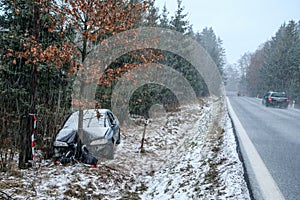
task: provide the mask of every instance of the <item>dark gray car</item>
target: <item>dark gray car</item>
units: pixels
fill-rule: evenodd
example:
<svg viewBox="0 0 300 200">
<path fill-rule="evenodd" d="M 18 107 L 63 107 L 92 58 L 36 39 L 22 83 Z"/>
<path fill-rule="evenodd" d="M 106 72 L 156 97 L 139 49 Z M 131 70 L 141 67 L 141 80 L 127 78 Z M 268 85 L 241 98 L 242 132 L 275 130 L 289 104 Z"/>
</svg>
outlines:
<svg viewBox="0 0 300 200">
<path fill-rule="evenodd" d="M 270 106 L 274 107 L 287 108 L 289 104 L 290 100 L 289 99 L 285 93 L 286 92 L 268 92 L 268 93 L 264 95 L 262 100 L 262 104 L 266 106 L 266 107 Z"/>
</svg>

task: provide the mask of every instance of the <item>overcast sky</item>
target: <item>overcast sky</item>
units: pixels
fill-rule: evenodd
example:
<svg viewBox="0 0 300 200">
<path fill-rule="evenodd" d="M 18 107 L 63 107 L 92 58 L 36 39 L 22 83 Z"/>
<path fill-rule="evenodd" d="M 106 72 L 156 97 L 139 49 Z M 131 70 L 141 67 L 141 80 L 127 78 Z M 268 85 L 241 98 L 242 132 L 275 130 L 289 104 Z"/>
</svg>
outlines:
<svg viewBox="0 0 300 200">
<path fill-rule="evenodd" d="M 217 36 L 219 36 L 223 41 L 223 46 L 225 49 L 228 63 L 234 63 L 246 52 L 253 52 L 263 43 L 272 37 L 283 23 L 292 20 L 298 22 L 300 19 L 300 0 L 183 0 L 182 4 L 185 8 L 185 13 L 188 13 L 188 19 L 193 26 L 193 30 L 201 32 L 204 27 L 212 27 Z M 169 12 L 169 16 L 173 16 L 177 6 L 177 0 L 156 0 L 156 6 L 159 7 L 160 11 L 161 12 L 165 3 Z"/>
</svg>

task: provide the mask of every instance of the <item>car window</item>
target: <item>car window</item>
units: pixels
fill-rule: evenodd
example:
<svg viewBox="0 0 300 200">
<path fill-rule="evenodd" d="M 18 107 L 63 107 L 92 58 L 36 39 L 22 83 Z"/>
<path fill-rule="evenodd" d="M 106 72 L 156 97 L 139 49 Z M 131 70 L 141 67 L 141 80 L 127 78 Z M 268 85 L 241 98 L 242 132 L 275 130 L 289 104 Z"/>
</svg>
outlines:
<svg viewBox="0 0 300 200">
<path fill-rule="evenodd" d="M 83 126 L 86 127 L 95 127 L 99 126 L 98 120 L 96 116 L 95 117 L 91 117 L 84 120 Z"/>
<path fill-rule="evenodd" d="M 112 124 L 114 123 L 114 116 L 112 115 L 113 114 L 108 112 L 107 114 L 111 125 Z"/>
<path fill-rule="evenodd" d="M 107 127 L 109 123 L 108 120 L 109 120 L 106 114 L 102 114 L 100 118 L 98 119 L 97 120 L 97 126 L 101 125 L 99 126 L 103 127 Z"/>
<path fill-rule="evenodd" d="M 99 119 L 96 115 L 88 116 L 84 117 L 84 119 L 83 126 L 86 127 L 107 127 L 109 124 L 109 120 L 106 114 L 101 114 Z"/>
<path fill-rule="evenodd" d="M 275 97 L 286 97 L 285 93 L 274 93 L 270 96 Z"/>
<path fill-rule="evenodd" d="M 270 93 L 266 93 L 264 96 L 264 98 L 265 98 L 269 97 Z"/>
</svg>

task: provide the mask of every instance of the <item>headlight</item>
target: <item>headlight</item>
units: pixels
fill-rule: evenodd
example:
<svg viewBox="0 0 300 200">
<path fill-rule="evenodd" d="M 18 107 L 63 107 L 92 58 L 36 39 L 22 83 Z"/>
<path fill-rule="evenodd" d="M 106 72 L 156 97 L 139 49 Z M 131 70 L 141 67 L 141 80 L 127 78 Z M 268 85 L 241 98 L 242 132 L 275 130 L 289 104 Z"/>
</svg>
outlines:
<svg viewBox="0 0 300 200">
<path fill-rule="evenodd" d="M 55 141 L 53 145 L 57 147 L 68 147 L 68 144 L 66 142 L 56 141 Z"/>
<path fill-rule="evenodd" d="M 108 142 L 108 140 L 104 138 L 102 139 L 98 139 L 91 142 L 90 145 L 101 145 L 109 143 Z"/>
</svg>

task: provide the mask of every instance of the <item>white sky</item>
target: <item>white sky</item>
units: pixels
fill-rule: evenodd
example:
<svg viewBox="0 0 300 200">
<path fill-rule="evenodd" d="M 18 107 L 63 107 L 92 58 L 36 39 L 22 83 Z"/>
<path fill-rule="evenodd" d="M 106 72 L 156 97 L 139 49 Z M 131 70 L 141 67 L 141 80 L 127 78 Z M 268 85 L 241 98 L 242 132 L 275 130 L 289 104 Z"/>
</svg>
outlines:
<svg viewBox="0 0 300 200">
<path fill-rule="evenodd" d="M 270 39 L 277 31 L 282 24 L 291 20 L 298 22 L 300 19 L 300 0 L 182 0 L 182 5 L 186 8 L 184 13 L 188 13 L 188 19 L 193 26 L 193 30 L 201 32 L 204 27 L 212 27 L 216 35 L 220 37 L 223 41 L 223 46 L 225 49 L 228 63 L 234 63 L 246 52 L 253 52 L 263 43 Z M 169 17 L 174 15 L 174 13 L 177 7 L 177 0 L 156 0 L 156 6 L 159 7 L 160 11 L 161 12 L 165 3 L 169 12 Z"/>
</svg>

